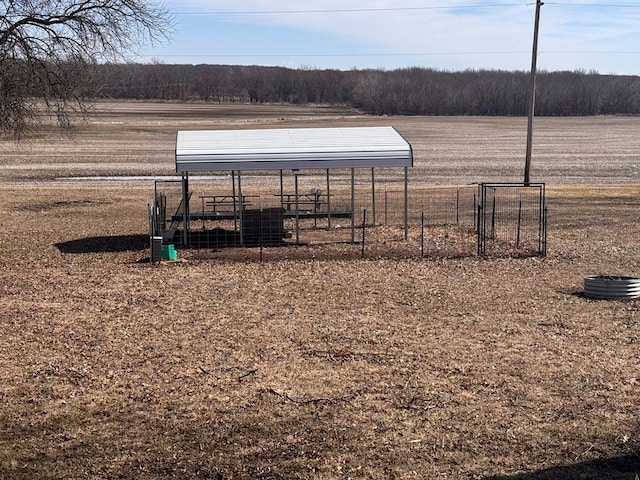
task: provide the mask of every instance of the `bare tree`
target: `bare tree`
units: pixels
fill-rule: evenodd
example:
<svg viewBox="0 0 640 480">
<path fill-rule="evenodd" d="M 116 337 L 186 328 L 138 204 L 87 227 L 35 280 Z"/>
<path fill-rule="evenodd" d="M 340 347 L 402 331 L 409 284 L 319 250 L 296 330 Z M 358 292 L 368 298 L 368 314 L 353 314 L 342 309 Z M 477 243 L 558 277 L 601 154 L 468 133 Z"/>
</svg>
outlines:
<svg viewBox="0 0 640 480">
<path fill-rule="evenodd" d="M 91 77 L 91 66 L 97 62 L 123 61 L 136 49 L 146 43 L 156 43 L 169 38 L 173 28 L 173 21 L 162 1 L 148 0 L 0 0 L 0 133 L 19 136 L 29 127 L 37 124 L 41 115 L 53 117 L 61 127 L 69 126 L 72 112 L 85 111 L 85 101 Z"/>
</svg>

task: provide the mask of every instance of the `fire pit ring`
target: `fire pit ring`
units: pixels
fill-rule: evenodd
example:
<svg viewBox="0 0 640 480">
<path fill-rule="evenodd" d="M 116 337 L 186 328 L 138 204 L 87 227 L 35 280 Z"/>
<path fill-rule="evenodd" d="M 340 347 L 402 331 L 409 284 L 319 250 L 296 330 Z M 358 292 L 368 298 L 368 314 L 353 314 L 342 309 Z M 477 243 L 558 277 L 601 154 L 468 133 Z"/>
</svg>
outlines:
<svg viewBox="0 0 640 480">
<path fill-rule="evenodd" d="M 594 275 L 584 277 L 584 293 L 585 297 L 597 299 L 611 299 L 634 298 L 640 297 L 640 279 L 633 277 L 610 275 Z"/>
</svg>

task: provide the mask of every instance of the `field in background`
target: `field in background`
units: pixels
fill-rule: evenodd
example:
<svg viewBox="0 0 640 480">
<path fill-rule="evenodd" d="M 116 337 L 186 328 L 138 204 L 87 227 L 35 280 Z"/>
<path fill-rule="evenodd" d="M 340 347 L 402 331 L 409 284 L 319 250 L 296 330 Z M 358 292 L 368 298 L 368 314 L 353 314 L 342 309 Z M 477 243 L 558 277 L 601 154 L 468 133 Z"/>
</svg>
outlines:
<svg viewBox="0 0 640 480">
<path fill-rule="evenodd" d="M 526 123 L 525 119 L 368 117 L 336 109 L 299 107 L 117 104 L 95 116 L 68 138 L 47 131 L 19 146 L 5 141 L 0 152 L 0 246 L 0 478 L 323 478 L 634 479 L 640 472 L 640 301 L 595 301 L 582 297 L 582 277 L 592 274 L 640 275 L 640 186 L 636 164 L 640 157 L 637 117 L 537 119 L 532 180 L 549 183 L 549 255 L 544 258 L 388 258 L 383 255 L 361 259 L 356 246 L 282 248 L 261 263 L 254 257 L 222 261 L 189 251 L 179 251 L 181 262 L 148 264 L 146 204 L 154 193 L 151 180 L 66 180 L 71 176 L 172 174 L 176 128 L 393 125 L 413 144 L 417 161 L 410 182 L 421 185 L 520 180 Z"/>
<path fill-rule="evenodd" d="M 289 106 L 147 103 L 97 104 L 95 114 L 70 137 L 62 137 L 55 131 L 45 130 L 18 145 L 10 141 L 0 142 L 0 181 L 37 180 L 97 175 L 169 175 L 175 172 L 174 157 L 176 131 L 182 129 L 257 128 L 393 125 L 412 144 L 416 164 L 409 179 L 414 183 L 462 185 L 474 182 L 522 181 L 523 175 L 527 118 L 483 117 L 423 117 L 365 116 L 351 110 L 328 107 L 301 107 Z M 534 122 L 534 149 L 530 181 L 552 184 L 618 183 L 638 183 L 640 179 L 638 156 L 640 149 L 640 117 L 617 116 L 613 117 L 540 117 Z"/>
</svg>

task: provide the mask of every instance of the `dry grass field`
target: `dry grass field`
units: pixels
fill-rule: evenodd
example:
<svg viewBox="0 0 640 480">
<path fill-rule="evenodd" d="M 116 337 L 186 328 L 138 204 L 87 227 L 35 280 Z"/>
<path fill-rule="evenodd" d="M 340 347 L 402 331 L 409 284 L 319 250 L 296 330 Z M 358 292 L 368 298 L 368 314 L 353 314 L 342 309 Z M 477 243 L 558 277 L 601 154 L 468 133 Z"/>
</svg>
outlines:
<svg viewBox="0 0 640 480">
<path fill-rule="evenodd" d="M 0 151 L 0 216 L 0 479 L 153 479 L 176 478 L 229 479 L 604 479 L 637 480 L 640 473 L 640 300 L 596 301 L 582 296 L 582 277 L 593 274 L 640 275 L 640 117 L 544 118 L 536 120 L 532 181 L 546 182 L 549 202 L 549 254 L 545 257 L 515 258 L 468 257 L 430 258 L 357 257 L 329 245 L 305 255 L 305 247 L 285 247 L 266 261 L 204 259 L 192 251 L 179 251 L 181 262 L 148 263 L 146 203 L 154 194 L 151 180 L 66 180 L 72 176 L 171 175 L 176 129 L 300 126 L 394 125 L 414 146 L 416 165 L 411 173 L 411 185 L 451 185 L 482 181 L 520 181 L 524 154 L 525 118 L 475 118 L 371 117 L 333 108 L 151 104 L 104 104 L 68 138 L 46 130 L 20 143 L 3 142 Z"/>
</svg>

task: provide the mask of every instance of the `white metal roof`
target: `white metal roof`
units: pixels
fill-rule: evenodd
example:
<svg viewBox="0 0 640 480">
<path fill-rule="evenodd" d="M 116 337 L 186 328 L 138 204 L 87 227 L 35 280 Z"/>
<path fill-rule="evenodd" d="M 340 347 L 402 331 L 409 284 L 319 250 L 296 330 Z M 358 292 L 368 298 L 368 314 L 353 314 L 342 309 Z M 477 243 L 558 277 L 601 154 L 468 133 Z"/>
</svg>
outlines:
<svg viewBox="0 0 640 480">
<path fill-rule="evenodd" d="M 307 128 L 282 129 L 178 131 L 176 146 L 176 172 L 181 173 L 189 172 L 309 169 L 383 167 L 406 167 L 414 165 L 411 145 L 391 126 L 377 127 Z"/>
</svg>

